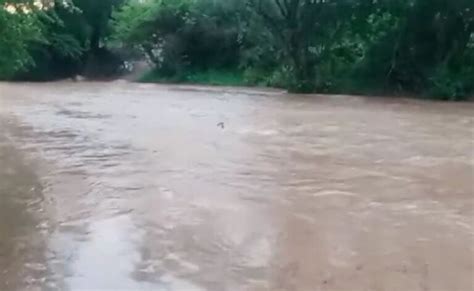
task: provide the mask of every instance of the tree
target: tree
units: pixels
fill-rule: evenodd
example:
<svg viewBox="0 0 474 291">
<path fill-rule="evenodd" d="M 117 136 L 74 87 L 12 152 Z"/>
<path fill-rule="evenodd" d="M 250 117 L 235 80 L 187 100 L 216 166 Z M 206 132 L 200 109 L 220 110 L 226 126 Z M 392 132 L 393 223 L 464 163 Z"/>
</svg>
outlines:
<svg viewBox="0 0 474 291">
<path fill-rule="evenodd" d="M 23 60 L 22 67 L 10 69 L 10 75 L 18 79 L 35 80 L 48 80 L 68 77 L 79 74 L 87 74 L 93 77 L 111 76 L 117 72 L 121 64 L 121 60 L 104 47 L 104 40 L 108 33 L 108 23 L 113 7 L 121 2 L 120 0 L 103 0 L 99 1 L 85 0 L 45 0 L 41 2 L 34 0 L 16 1 L 17 4 L 13 4 L 12 0 L 8 0 L 8 6 L 15 5 L 21 5 L 18 7 L 28 7 L 25 12 L 19 11 L 10 14 L 9 18 L 16 19 L 21 23 L 31 22 L 29 25 L 20 26 L 24 31 L 15 32 L 20 38 L 31 39 L 28 29 L 37 33 L 36 38 L 32 40 L 22 42 L 22 50 L 10 51 L 1 55 L 10 58 L 8 54 L 23 52 L 23 57 L 17 59 Z M 11 29 L 17 27 L 10 24 L 6 27 Z M 2 46 L 7 50 L 9 46 Z"/>
<path fill-rule="evenodd" d="M 292 73 L 292 81 L 290 85 L 291 90 L 299 92 L 309 92 L 313 91 L 317 82 L 317 67 L 326 51 L 334 44 L 351 15 L 351 11 L 354 7 L 355 2 L 351 1 L 325 0 L 249 0 L 249 6 L 254 12 L 262 18 L 266 26 L 271 32 L 286 56 L 290 61 L 289 65 Z"/>
<path fill-rule="evenodd" d="M 16 72 L 25 69 L 34 62 L 29 53 L 29 46 L 33 43 L 44 42 L 45 40 L 41 30 L 41 26 L 39 21 L 37 7 L 33 5 L 33 1 L 10 1 L 0 0 L 0 78 L 6 78 L 11 76 Z"/>
<path fill-rule="evenodd" d="M 190 0 L 170 1 L 155 0 L 144 2 L 131 0 L 114 13 L 113 21 L 114 33 L 113 37 L 118 44 L 128 46 L 145 54 L 148 60 L 152 62 L 160 73 L 169 76 L 178 76 L 186 70 L 205 70 L 213 68 L 234 67 L 238 66 L 240 58 L 239 54 L 240 50 L 238 16 L 239 9 L 245 8 L 240 1 L 226 1 L 204 0 L 198 1 Z"/>
<path fill-rule="evenodd" d="M 444 86 L 443 91 L 452 91 L 447 95 L 465 95 L 469 89 L 465 85 L 473 82 L 465 80 L 467 76 L 472 75 L 467 72 L 474 64 L 470 51 L 469 42 L 473 38 L 474 20 L 474 2 L 469 0 L 415 0 L 411 1 L 378 1 L 376 13 L 371 16 L 372 21 L 365 31 L 366 35 L 365 40 L 368 48 L 364 62 L 364 70 L 367 74 L 366 78 L 399 90 L 421 93 L 431 87 Z M 389 25 L 380 25 L 381 31 L 375 39 L 373 29 L 376 23 L 380 24 L 382 21 Z M 428 89 L 431 95 L 435 95 L 432 90 Z M 456 91 L 466 92 L 461 94 Z"/>
<path fill-rule="evenodd" d="M 87 27 L 89 36 L 88 43 L 89 51 L 92 53 L 98 51 L 101 46 L 103 39 L 107 34 L 108 24 L 114 7 L 118 6 L 123 1 L 119 0 L 73 0 L 74 5 L 79 9 L 80 9 L 83 23 L 83 26 Z"/>
</svg>

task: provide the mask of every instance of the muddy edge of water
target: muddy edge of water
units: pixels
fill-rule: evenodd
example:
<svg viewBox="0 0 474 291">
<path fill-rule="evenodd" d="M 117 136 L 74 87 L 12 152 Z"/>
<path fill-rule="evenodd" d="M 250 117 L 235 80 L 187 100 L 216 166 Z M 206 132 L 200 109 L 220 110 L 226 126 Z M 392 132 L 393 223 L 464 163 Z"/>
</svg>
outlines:
<svg viewBox="0 0 474 291">
<path fill-rule="evenodd" d="M 47 233 L 47 221 L 44 208 L 45 202 L 42 193 L 43 187 L 35 170 L 35 166 L 23 159 L 23 154 L 17 151 L 6 137 L 3 130 L 0 130 L 0 290 L 26 290 L 35 286 L 42 286 L 46 277 L 51 277 L 46 263 Z M 4 127 L 4 123 L 0 122 L 0 127 Z"/>
<path fill-rule="evenodd" d="M 0 84 L 0 290 L 259 290 L 356 290 L 441 290 L 473 290 L 474 107 L 472 103 L 446 103 L 400 99 L 341 96 L 290 96 L 278 91 L 230 88 L 173 86 L 124 83 L 75 83 L 60 82 L 47 84 Z"/>
</svg>

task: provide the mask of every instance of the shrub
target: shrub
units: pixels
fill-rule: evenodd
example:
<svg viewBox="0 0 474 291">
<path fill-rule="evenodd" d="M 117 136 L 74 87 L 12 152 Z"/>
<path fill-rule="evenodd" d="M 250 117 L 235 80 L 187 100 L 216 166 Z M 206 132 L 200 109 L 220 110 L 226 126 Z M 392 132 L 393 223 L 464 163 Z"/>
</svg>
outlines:
<svg viewBox="0 0 474 291">
<path fill-rule="evenodd" d="M 462 101 L 468 99 L 473 91 L 474 77 L 474 67 L 466 68 L 456 72 L 444 65 L 438 68 L 430 79 L 427 93 L 429 97 L 442 100 L 453 101 Z"/>
</svg>

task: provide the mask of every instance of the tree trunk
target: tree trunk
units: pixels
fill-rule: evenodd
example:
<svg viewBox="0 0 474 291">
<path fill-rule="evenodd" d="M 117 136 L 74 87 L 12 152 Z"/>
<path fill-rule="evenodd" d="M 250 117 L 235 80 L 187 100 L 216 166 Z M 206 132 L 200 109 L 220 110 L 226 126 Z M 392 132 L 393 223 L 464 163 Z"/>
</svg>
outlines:
<svg viewBox="0 0 474 291">
<path fill-rule="evenodd" d="M 310 93 L 314 91 L 315 87 L 315 70 L 312 63 L 310 63 L 308 59 L 306 50 L 306 46 L 302 45 L 300 40 L 295 39 L 290 42 L 289 54 L 292 60 L 293 72 L 292 85 L 291 83 L 290 91 L 298 93 Z"/>
<path fill-rule="evenodd" d="M 90 41 L 90 49 L 91 53 L 94 53 L 98 51 L 100 47 L 101 31 L 100 27 L 94 27 L 93 30 Z"/>
</svg>

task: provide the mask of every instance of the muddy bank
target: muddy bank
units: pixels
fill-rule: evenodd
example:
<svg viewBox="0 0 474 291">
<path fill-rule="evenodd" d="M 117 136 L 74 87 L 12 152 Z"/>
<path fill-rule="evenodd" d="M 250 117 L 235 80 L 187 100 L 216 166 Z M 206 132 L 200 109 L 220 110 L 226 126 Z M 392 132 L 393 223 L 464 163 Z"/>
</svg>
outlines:
<svg viewBox="0 0 474 291">
<path fill-rule="evenodd" d="M 44 206 L 45 202 L 42 193 L 43 187 L 37 175 L 35 166 L 23 159 L 22 154 L 17 151 L 5 136 L 4 124 L 0 122 L 0 162 L 0 290 L 41 290 L 38 288 L 47 286 L 48 280 L 51 276 L 47 262 L 47 223 Z"/>
</svg>

